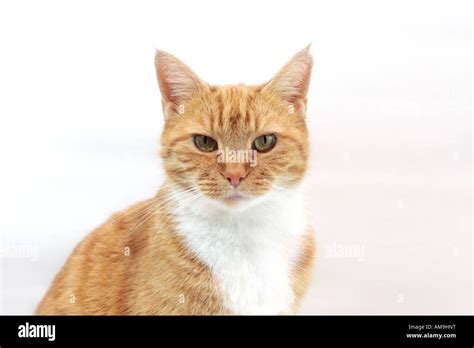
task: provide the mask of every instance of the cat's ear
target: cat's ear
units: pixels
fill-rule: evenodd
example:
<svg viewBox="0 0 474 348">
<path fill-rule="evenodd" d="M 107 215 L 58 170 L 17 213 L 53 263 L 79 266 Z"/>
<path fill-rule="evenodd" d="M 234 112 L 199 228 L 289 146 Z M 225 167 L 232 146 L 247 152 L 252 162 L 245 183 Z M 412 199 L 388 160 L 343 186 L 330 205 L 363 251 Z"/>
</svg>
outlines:
<svg viewBox="0 0 474 348">
<path fill-rule="evenodd" d="M 206 85 L 193 71 L 178 59 L 169 53 L 157 49 L 155 56 L 155 62 L 156 74 L 162 97 L 163 108 L 166 116 L 167 112 L 172 108 L 178 110 L 182 104 L 198 90 L 206 87 Z"/>
<path fill-rule="evenodd" d="M 313 59 L 309 51 L 311 46 L 308 46 L 296 54 L 262 89 L 275 94 L 280 98 L 290 104 L 298 104 L 301 102 L 305 103 L 310 80 L 313 63 Z"/>
</svg>

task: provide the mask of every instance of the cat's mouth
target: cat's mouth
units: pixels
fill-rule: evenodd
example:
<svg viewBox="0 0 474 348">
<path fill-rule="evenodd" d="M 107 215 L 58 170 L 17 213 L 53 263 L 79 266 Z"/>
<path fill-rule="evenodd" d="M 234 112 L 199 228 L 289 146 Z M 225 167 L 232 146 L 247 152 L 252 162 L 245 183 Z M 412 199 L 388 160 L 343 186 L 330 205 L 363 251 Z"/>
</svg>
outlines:
<svg viewBox="0 0 474 348">
<path fill-rule="evenodd" d="M 249 199 L 249 197 L 243 195 L 242 193 L 234 191 L 230 194 L 224 197 L 223 200 L 226 203 L 231 204 L 235 204 Z"/>
</svg>

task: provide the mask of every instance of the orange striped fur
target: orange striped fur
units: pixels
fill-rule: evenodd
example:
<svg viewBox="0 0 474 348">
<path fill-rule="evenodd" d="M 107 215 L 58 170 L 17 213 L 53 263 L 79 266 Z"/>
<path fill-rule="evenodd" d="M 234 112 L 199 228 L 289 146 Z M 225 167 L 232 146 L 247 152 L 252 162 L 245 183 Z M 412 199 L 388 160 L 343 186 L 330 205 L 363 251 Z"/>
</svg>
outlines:
<svg viewBox="0 0 474 348">
<path fill-rule="evenodd" d="M 187 239 L 186 228 L 180 221 L 178 211 L 181 205 L 195 204 L 197 208 L 209 203 L 209 210 L 222 208 L 222 215 L 239 213 L 239 220 L 255 209 L 266 209 L 258 205 L 279 188 L 282 198 L 301 183 L 307 168 L 308 152 L 308 137 L 305 120 L 306 98 L 312 66 L 312 57 L 307 48 L 297 54 L 267 83 L 257 86 L 211 86 L 205 83 L 190 69 L 170 54 L 160 51 L 156 55 L 156 71 L 161 92 L 165 124 L 161 139 L 161 154 L 166 175 L 166 182 L 156 196 L 115 214 L 106 222 L 91 233 L 75 248 L 38 307 L 37 314 L 100 314 L 113 315 L 136 314 L 183 314 L 200 315 L 223 314 L 247 314 L 245 309 L 237 310 L 229 304 L 228 293 L 220 282 L 225 276 L 216 272 Z M 314 257 L 314 239 L 310 228 L 302 222 L 298 246 L 292 252 L 288 277 L 291 299 L 287 305 L 260 308 L 276 308 L 276 313 L 295 313 L 299 307 L 309 283 Z M 249 163 L 224 163 L 217 161 L 216 152 L 202 152 L 195 145 L 192 135 L 204 135 L 216 140 L 219 148 L 251 150 L 254 139 L 268 133 L 275 134 L 277 141 L 272 151 L 256 154 L 257 164 L 253 166 Z M 237 189 L 229 183 L 228 172 L 238 175 L 241 181 Z M 252 284 L 240 284 L 245 291 L 240 296 L 252 291 Z M 203 253 L 213 253 L 211 244 Z M 244 303 L 252 308 L 252 299 Z M 250 313 L 260 313 L 258 308 Z M 276 269 L 275 279 L 279 279 Z"/>
</svg>

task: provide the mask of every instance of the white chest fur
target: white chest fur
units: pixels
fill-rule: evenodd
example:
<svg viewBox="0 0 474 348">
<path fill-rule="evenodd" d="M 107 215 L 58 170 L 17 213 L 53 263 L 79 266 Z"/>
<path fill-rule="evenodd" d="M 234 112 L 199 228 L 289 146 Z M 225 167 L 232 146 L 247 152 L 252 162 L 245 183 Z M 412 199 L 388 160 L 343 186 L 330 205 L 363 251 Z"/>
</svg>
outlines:
<svg viewBox="0 0 474 348">
<path fill-rule="evenodd" d="M 293 301 L 293 292 L 291 288 L 291 270 L 299 255 L 301 239 L 306 226 L 302 195 L 299 189 L 294 189 L 287 192 L 269 193 L 257 203 L 245 209 L 232 209 L 220 207 L 205 197 L 193 197 L 191 193 L 180 195 L 179 203 L 173 212 L 176 221 L 177 231 L 184 239 L 187 246 L 210 268 L 220 287 L 224 298 L 224 307 L 233 314 L 276 314 L 288 312 Z"/>
</svg>

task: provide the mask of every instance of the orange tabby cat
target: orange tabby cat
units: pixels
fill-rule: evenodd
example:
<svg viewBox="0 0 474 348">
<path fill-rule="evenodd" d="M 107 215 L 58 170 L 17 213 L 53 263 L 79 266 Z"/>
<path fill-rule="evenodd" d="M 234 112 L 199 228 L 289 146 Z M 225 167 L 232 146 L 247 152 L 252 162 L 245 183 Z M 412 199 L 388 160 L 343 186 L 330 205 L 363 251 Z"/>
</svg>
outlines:
<svg viewBox="0 0 474 348">
<path fill-rule="evenodd" d="M 267 83 L 257 86 L 209 86 L 179 60 L 168 53 L 157 51 L 155 61 L 157 76 L 161 92 L 165 123 L 161 141 L 161 152 L 167 181 L 155 197 L 116 214 L 90 234 L 76 247 L 37 309 L 37 314 L 98 314 L 111 315 L 134 314 L 276 314 L 293 313 L 298 309 L 309 282 L 314 255 L 314 240 L 305 218 L 301 185 L 307 166 L 308 154 L 308 136 L 305 122 L 306 98 L 312 66 L 312 58 L 308 47 L 297 54 Z"/>
</svg>

